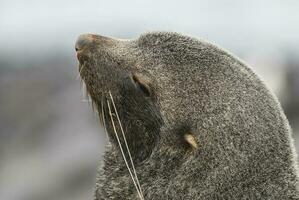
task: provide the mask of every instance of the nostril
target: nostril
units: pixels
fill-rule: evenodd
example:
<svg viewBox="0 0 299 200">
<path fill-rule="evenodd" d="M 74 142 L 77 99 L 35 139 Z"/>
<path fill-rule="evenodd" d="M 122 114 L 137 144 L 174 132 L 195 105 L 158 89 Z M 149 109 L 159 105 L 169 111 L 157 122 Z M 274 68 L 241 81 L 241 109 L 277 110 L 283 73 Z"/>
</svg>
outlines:
<svg viewBox="0 0 299 200">
<path fill-rule="evenodd" d="M 75 49 L 77 52 L 84 49 L 85 48 L 93 44 L 93 42 L 94 42 L 91 34 L 82 34 L 84 35 L 80 35 L 77 40 L 75 45 Z"/>
</svg>

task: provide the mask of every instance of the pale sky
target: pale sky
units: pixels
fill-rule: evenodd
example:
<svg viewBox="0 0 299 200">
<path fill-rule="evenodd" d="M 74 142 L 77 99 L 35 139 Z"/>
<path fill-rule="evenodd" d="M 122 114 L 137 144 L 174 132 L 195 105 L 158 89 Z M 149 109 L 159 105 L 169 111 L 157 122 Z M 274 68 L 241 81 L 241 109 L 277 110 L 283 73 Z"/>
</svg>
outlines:
<svg viewBox="0 0 299 200">
<path fill-rule="evenodd" d="M 260 48 L 272 48 L 288 46 L 299 47 L 299 0 L 234 0 L 223 0 L 219 1 L 213 0 L 176 1 L 172 0 L 128 0 L 124 1 L 106 0 L 88 0 L 84 1 L 72 0 L 63 1 L 59 0 L 49 0 L 45 1 L 39 0 L 0 0 L 0 53 L 6 54 L 25 51 L 31 51 L 60 48 L 72 46 L 76 38 L 80 33 L 91 32 L 110 36 L 126 38 L 138 36 L 141 32 L 156 30 L 164 30 L 181 32 L 187 34 L 208 39 L 228 48 L 237 49 Z"/>
</svg>

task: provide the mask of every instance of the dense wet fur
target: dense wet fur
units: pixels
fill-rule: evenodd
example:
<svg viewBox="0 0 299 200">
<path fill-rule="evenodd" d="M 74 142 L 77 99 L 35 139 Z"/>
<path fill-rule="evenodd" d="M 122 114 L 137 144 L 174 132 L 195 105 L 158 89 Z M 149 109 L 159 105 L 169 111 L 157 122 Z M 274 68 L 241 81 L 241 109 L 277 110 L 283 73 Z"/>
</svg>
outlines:
<svg viewBox="0 0 299 200">
<path fill-rule="evenodd" d="M 103 95 L 107 101 L 107 90 L 112 93 L 123 124 L 145 199 L 283 199 L 299 199 L 296 155 L 291 137 L 291 130 L 279 103 L 255 74 L 239 59 L 210 43 L 174 33 L 165 33 L 147 33 L 135 40 L 127 41 L 119 41 L 98 36 L 91 48 L 85 52 L 87 67 L 80 73 L 93 100 L 98 107 Z M 111 121 L 106 116 L 110 141 L 105 152 L 103 164 L 100 168 L 96 186 L 95 199 L 139 199 L 122 157 L 111 128 Z M 132 80 L 132 74 L 136 74 L 150 86 L 151 96 L 147 96 L 138 89 Z M 198 149 L 194 150 L 184 140 L 185 133 L 192 133 L 198 143 Z"/>
</svg>

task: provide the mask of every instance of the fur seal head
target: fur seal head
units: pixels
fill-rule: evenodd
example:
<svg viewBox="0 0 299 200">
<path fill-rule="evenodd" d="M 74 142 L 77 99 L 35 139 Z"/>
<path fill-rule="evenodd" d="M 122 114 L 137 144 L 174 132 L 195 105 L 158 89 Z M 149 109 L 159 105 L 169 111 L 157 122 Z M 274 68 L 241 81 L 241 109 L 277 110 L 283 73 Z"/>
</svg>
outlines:
<svg viewBox="0 0 299 200">
<path fill-rule="evenodd" d="M 119 40 L 91 34 L 80 35 L 76 43 L 76 49 L 79 62 L 80 75 L 86 84 L 86 88 L 98 110 L 104 126 L 108 132 L 110 143 L 104 157 L 104 166 L 100 169 L 96 189 L 96 199 L 243 199 L 299 199 L 296 154 L 290 137 L 291 133 L 287 120 L 277 100 L 247 65 L 228 52 L 208 42 L 175 33 L 161 32 L 145 33 L 134 40 Z"/>
<path fill-rule="evenodd" d="M 175 33 L 151 33 L 143 35 L 138 40 L 119 40 L 96 35 L 86 34 L 79 37 L 76 44 L 77 54 L 80 64 L 79 69 L 82 78 L 86 84 L 86 88 L 91 97 L 101 114 L 101 106 L 104 106 L 104 112 L 108 113 L 107 99 L 110 99 L 108 92 L 109 90 L 113 97 L 123 125 L 127 128 L 126 134 L 128 138 L 132 151 L 136 150 L 144 156 L 151 152 L 157 142 L 162 139 L 165 144 L 177 148 L 183 148 L 188 149 L 187 144 L 194 148 L 197 144 L 184 134 L 180 135 L 161 135 L 161 125 L 167 123 L 173 130 L 180 129 L 185 129 L 186 134 L 189 128 L 190 118 L 194 109 L 193 105 L 189 103 L 191 96 L 199 101 L 203 98 L 198 91 L 190 90 L 190 83 L 193 79 L 192 70 L 195 69 L 190 68 L 191 60 L 196 60 L 197 54 L 192 55 L 189 51 L 194 51 L 197 43 L 195 40 L 180 35 Z M 117 142 L 112 129 L 107 121 L 107 129 L 111 140 Z M 105 118 L 109 118 L 107 113 Z M 194 46 L 190 46 L 193 42 Z"/>
</svg>

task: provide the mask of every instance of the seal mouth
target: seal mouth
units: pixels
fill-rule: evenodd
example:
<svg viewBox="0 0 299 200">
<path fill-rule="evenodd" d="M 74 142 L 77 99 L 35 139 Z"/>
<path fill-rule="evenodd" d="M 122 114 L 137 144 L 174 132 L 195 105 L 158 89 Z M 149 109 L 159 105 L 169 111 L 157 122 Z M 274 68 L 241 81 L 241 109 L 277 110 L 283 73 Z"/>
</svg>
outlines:
<svg viewBox="0 0 299 200">
<path fill-rule="evenodd" d="M 98 93 L 95 93 L 90 87 L 88 83 L 88 81 L 84 80 L 89 78 L 89 64 L 88 60 L 84 59 L 77 59 L 79 60 L 77 80 L 81 80 L 82 98 L 82 102 L 86 102 L 90 104 L 91 104 L 92 110 L 98 114 L 99 115 L 100 123 L 101 127 L 106 129 L 105 124 L 109 123 L 110 125 L 112 118 L 115 120 L 116 112 L 117 112 L 115 107 L 115 109 L 110 109 L 109 111 L 109 105 L 111 108 L 113 96 L 110 91 L 98 91 Z"/>
<path fill-rule="evenodd" d="M 80 62 L 80 58 L 81 54 L 82 51 L 77 49 L 78 48 L 75 48 L 77 60 Z"/>
<path fill-rule="evenodd" d="M 83 63 L 87 61 L 87 56 L 85 54 L 83 49 L 81 50 L 80 50 L 76 48 L 75 47 L 76 52 L 76 56 L 78 61 L 80 65 L 81 65 L 85 64 Z"/>
<path fill-rule="evenodd" d="M 84 52 L 86 50 L 93 45 L 94 41 L 93 36 L 92 34 L 83 34 L 79 36 L 75 44 L 75 49 L 77 58 L 79 62 L 79 63 L 83 64 L 86 59 L 86 56 Z"/>
</svg>

